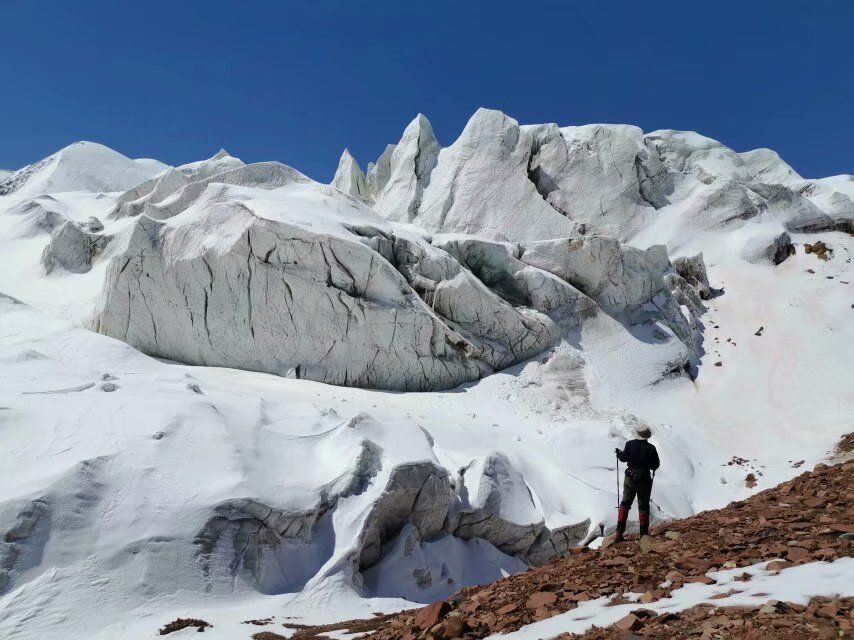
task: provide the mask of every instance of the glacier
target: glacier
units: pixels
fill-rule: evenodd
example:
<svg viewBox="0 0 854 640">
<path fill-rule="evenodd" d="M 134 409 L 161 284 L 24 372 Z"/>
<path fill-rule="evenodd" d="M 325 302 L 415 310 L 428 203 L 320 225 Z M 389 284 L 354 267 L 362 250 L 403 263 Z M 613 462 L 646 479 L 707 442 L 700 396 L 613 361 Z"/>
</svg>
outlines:
<svg viewBox="0 0 854 640">
<path fill-rule="evenodd" d="M 640 424 L 650 425 L 665 464 L 656 480 L 653 519 L 680 517 L 723 504 L 793 476 L 798 461 L 819 462 L 849 425 L 853 411 L 851 293 L 854 177 L 805 179 L 768 148 L 739 153 L 695 132 L 645 131 L 626 125 L 522 125 L 502 112 L 480 108 L 454 143 L 442 148 L 426 116 L 419 114 L 364 172 L 346 149 L 330 184 L 322 184 L 279 162 L 245 163 L 222 149 L 210 158 L 174 168 L 153 160 L 133 160 L 95 142 L 76 143 L 32 165 L 0 176 L 0 455 L 6 472 L 0 486 L 0 631 L 9 637 L 150 637 L 159 625 L 183 614 L 212 620 L 214 638 L 247 637 L 243 619 L 286 614 L 312 623 L 432 601 L 460 588 L 542 563 L 615 523 L 615 468 L 611 452 Z M 741 456 L 760 477 L 757 489 L 745 486 L 743 468 L 726 463 Z M 831 247 L 827 261 L 803 251 L 816 239 Z"/>
</svg>

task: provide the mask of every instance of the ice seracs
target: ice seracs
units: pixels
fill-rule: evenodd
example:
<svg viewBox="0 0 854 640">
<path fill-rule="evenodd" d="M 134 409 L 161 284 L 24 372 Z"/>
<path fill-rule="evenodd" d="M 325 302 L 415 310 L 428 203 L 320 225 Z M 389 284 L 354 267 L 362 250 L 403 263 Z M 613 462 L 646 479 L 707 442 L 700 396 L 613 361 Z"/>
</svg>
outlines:
<svg viewBox="0 0 854 640">
<path fill-rule="evenodd" d="M 446 389 L 509 366 L 542 352 L 601 308 L 612 315 L 634 310 L 659 295 L 668 296 L 663 277 L 670 265 L 662 248 L 641 251 L 607 238 L 587 238 L 555 244 L 569 248 L 571 254 L 551 255 L 545 247 L 506 245 L 452 235 L 431 240 L 385 222 L 360 202 L 275 164 L 247 165 L 182 187 L 160 203 L 150 204 L 127 240 L 127 248 L 111 262 L 93 325 L 99 332 L 122 339 L 149 354 L 193 364 L 228 366 L 350 386 L 402 390 Z"/>
<path fill-rule="evenodd" d="M 459 137 L 452 145 L 441 150 L 413 222 L 433 231 L 469 233 L 501 240 L 519 241 L 549 237 L 567 237 L 576 233 L 576 225 L 546 202 L 527 175 L 534 139 L 533 133 L 499 111 L 480 109 L 472 117 Z"/>
<path fill-rule="evenodd" d="M 368 164 L 366 172 L 366 179 L 368 187 L 368 193 L 371 201 L 375 201 L 379 194 L 383 189 L 389 180 L 391 173 L 391 161 L 396 145 L 392 144 L 388 144 L 383 152 L 376 162 L 372 162 Z"/>
<path fill-rule="evenodd" d="M 94 226 L 96 231 L 100 223 L 94 218 L 95 222 L 85 226 L 68 221 L 52 231 L 49 244 L 44 250 L 42 256 L 42 261 L 46 274 L 50 274 L 55 268 L 61 268 L 71 272 L 81 273 L 88 271 L 91 267 L 93 257 L 101 253 L 109 240 L 109 237 L 90 231 Z"/>
<path fill-rule="evenodd" d="M 751 181 L 769 184 L 776 184 L 785 185 L 802 180 L 801 176 L 774 151 L 770 149 L 764 148 L 741 153 L 739 155 L 746 165 L 750 176 Z"/>
<path fill-rule="evenodd" d="M 849 229 L 854 218 L 850 182 L 845 176 L 819 180 L 805 180 L 769 148 L 738 153 L 715 140 L 693 132 L 662 130 L 645 133 L 635 126 L 603 124 L 561 127 L 555 124 L 521 125 L 501 112 L 483 109 L 474 114 L 457 140 L 441 151 L 427 119 L 419 115 L 406 129 L 391 158 L 391 178 L 374 198 L 376 211 L 391 220 L 413 222 L 432 231 L 469 233 L 504 241 L 542 240 L 588 233 L 607 235 L 647 247 L 651 237 L 675 250 L 696 233 L 720 229 L 725 224 L 733 230 L 752 218 L 776 221 L 790 231 Z"/>
<path fill-rule="evenodd" d="M 338 225 L 337 233 L 321 233 L 309 226 L 277 217 L 278 210 L 295 211 L 298 216 L 323 208 L 323 191 L 297 187 L 282 199 L 263 199 L 258 193 L 212 184 L 203 199 L 174 220 L 162 224 L 144 217 L 136 224 L 126 252 L 109 267 L 102 306 L 95 320 L 97 331 L 123 339 L 148 353 L 196 364 L 229 366 L 328 382 L 380 388 L 441 388 L 478 377 L 478 362 L 467 354 L 466 341 L 438 319 L 392 266 Z"/>
<path fill-rule="evenodd" d="M 435 136 L 431 125 L 425 116 L 418 114 L 414 120 L 406 127 L 400 140 L 393 148 L 389 162 L 388 176 L 375 197 L 375 210 L 385 217 L 393 221 L 412 222 L 418 214 L 425 190 L 430 183 L 432 172 L 436 165 L 441 148 Z M 385 154 L 390 150 L 387 146 Z"/>
<path fill-rule="evenodd" d="M 627 125 L 522 125 L 498 111 L 476 112 L 457 141 L 442 149 L 427 119 L 420 114 L 363 174 L 348 152 L 334 184 L 320 184 L 281 162 L 245 163 L 225 152 L 178 168 L 86 147 L 68 148 L 5 179 L 0 203 L 0 450 L 6 452 L 0 511 L 0 636 L 66 637 L 69 626 L 86 639 L 147 634 L 164 618 L 215 609 L 213 623 L 227 634 L 223 596 L 239 602 L 238 623 L 260 608 L 301 607 L 327 620 L 347 606 L 364 613 L 406 605 L 400 600 L 368 601 L 377 596 L 427 602 L 548 560 L 613 523 L 613 452 L 638 423 L 652 424 L 667 465 L 656 482 L 654 518 L 676 517 L 745 496 L 744 472 L 724 464 L 734 453 L 763 460 L 761 483 L 793 474 L 791 459 L 819 461 L 846 424 L 826 417 L 851 414 L 845 366 L 852 360 L 848 292 L 852 182 L 850 176 L 806 180 L 768 149 L 739 153 L 691 132 L 644 132 Z M 833 251 L 827 262 L 791 248 L 819 239 Z M 786 376 L 793 353 L 810 377 Z M 754 383 L 774 378 L 772 403 Z M 338 612 L 315 611 L 330 600 Z M 816 405 L 827 414 L 810 424 Z"/>
<path fill-rule="evenodd" d="M 177 167 L 177 170 L 184 174 L 189 178 L 197 180 L 202 180 L 223 172 L 243 166 L 244 164 L 240 159 L 232 156 L 224 149 L 220 149 L 216 154 L 209 159 L 185 164 Z"/>
<path fill-rule="evenodd" d="M 532 127 L 535 137 L 535 147 L 529 167 L 529 175 L 540 193 L 551 206 L 586 229 L 620 238 L 627 238 L 646 224 L 658 209 L 669 204 L 668 194 L 673 188 L 673 179 L 656 154 L 650 151 L 640 128 L 622 125 L 590 125 L 564 128 L 552 124 Z"/>
<path fill-rule="evenodd" d="M 370 199 L 370 195 L 365 177 L 357 163 L 350 153 L 349 150 L 345 149 L 339 161 L 339 164 L 331 184 L 345 193 L 366 201 Z"/>
</svg>

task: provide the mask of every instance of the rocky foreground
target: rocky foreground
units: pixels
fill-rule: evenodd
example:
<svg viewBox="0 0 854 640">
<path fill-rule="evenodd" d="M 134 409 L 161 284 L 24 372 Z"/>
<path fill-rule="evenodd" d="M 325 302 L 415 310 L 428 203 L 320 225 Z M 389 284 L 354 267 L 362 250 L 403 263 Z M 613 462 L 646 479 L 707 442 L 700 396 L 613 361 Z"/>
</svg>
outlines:
<svg viewBox="0 0 854 640">
<path fill-rule="evenodd" d="M 630 602 L 623 594 L 642 593 L 637 609 L 608 629 L 591 629 L 580 638 L 744 637 L 811 638 L 847 637 L 852 627 L 852 599 L 815 598 L 807 605 L 769 600 L 757 611 L 752 607 L 716 607 L 713 600 L 677 613 L 658 614 L 644 608 L 689 583 L 714 584 L 710 571 L 747 567 L 770 560 L 771 572 L 818 561 L 831 561 L 854 554 L 854 461 L 832 466 L 820 465 L 790 481 L 719 510 L 705 512 L 655 528 L 652 536 L 639 540 L 633 536 L 621 544 L 604 544 L 602 550 L 574 549 L 570 555 L 488 585 L 465 588 L 446 601 L 437 602 L 421 609 L 319 627 L 307 627 L 285 622 L 287 636 L 268 631 L 254 633 L 253 640 L 275 640 L 286 637 L 310 640 L 335 630 L 361 634 L 370 640 L 476 639 L 513 631 L 526 625 L 576 608 L 580 603 L 604 596 L 613 596 L 610 606 Z M 271 620 L 248 621 L 269 628 L 280 625 Z M 752 576 L 746 572 L 736 579 L 748 583 Z"/>
</svg>

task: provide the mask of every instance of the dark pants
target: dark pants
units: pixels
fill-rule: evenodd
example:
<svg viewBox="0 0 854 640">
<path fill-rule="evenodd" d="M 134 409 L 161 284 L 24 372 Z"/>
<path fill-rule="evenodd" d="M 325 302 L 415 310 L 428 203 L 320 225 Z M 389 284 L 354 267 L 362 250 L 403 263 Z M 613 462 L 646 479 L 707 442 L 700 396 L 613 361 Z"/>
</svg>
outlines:
<svg viewBox="0 0 854 640">
<path fill-rule="evenodd" d="M 638 501 L 638 512 L 644 514 L 649 514 L 650 510 L 650 500 L 652 485 L 652 479 L 648 473 L 632 474 L 627 471 L 625 475 L 623 487 L 623 497 L 620 504 L 628 511 L 631 507 L 637 495 Z"/>
</svg>

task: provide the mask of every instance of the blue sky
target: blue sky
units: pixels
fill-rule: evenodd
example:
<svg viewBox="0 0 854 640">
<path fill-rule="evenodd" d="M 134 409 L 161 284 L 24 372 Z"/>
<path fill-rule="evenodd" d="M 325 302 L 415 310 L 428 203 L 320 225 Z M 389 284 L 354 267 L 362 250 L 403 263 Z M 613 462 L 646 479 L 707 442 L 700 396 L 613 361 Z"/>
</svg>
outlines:
<svg viewBox="0 0 854 640">
<path fill-rule="evenodd" d="M 443 146 L 452 143 L 477 106 L 500 108 L 521 122 L 632 123 L 645 129 L 668 128 L 697 130 L 740 150 L 764 146 L 775 148 L 801 173 L 811 177 L 854 172 L 854 3 L 850 1 L 639 2 L 467 2 L 463 1 L 379 2 L 61 1 L 0 0 L 0 168 L 18 168 L 79 139 L 97 140 L 133 157 L 150 156 L 174 165 L 212 155 L 222 146 L 246 161 L 281 160 L 320 180 L 330 180 L 343 147 L 349 147 L 364 169 L 419 111 L 428 115 Z"/>
</svg>

